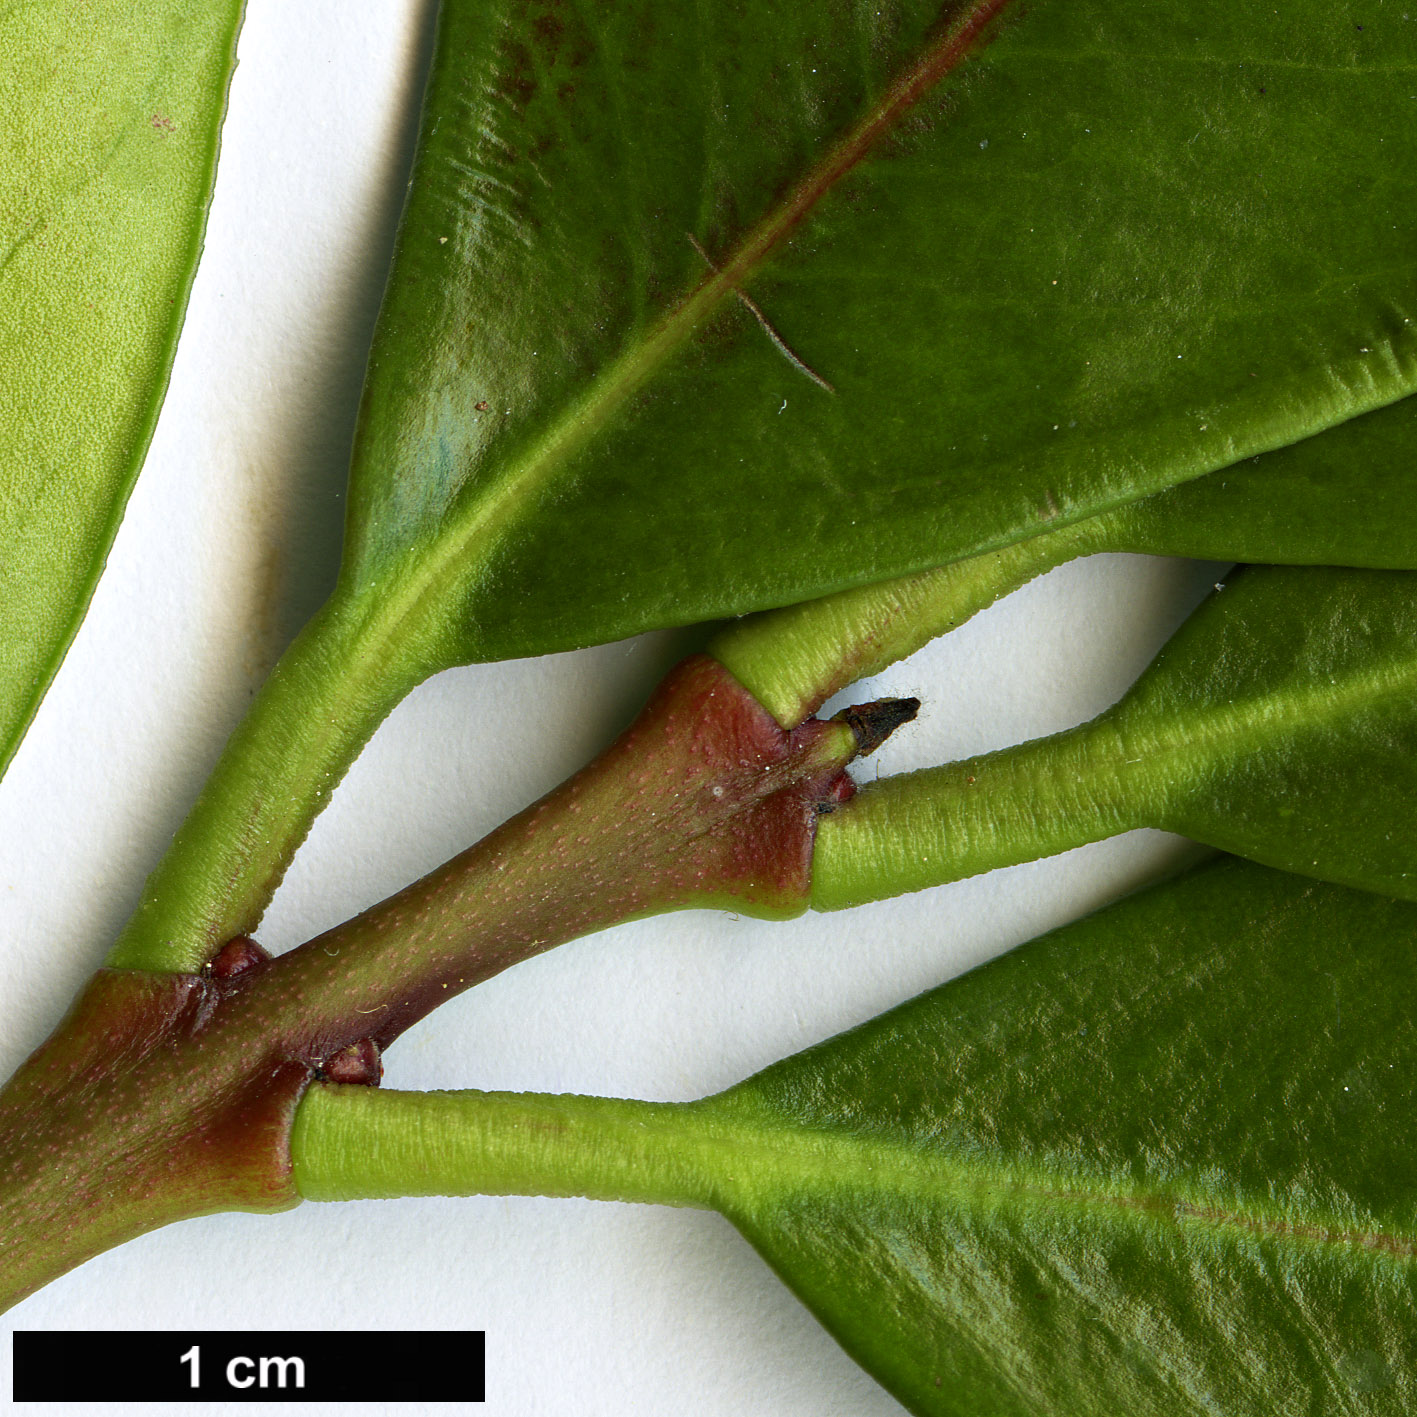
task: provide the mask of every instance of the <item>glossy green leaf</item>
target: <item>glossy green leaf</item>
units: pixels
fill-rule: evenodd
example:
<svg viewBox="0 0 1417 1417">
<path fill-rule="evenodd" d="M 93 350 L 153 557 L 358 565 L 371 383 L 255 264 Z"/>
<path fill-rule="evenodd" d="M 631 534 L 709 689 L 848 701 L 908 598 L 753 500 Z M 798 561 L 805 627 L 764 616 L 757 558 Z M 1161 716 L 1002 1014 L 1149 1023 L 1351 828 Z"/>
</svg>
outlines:
<svg viewBox="0 0 1417 1417">
<path fill-rule="evenodd" d="M 411 189 L 371 356 L 351 475 L 345 563 L 335 596 L 270 679 L 159 869 L 109 963 L 148 968 L 191 967 L 233 934 L 253 929 L 312 820 L 379 720 L 422 678 L 457 661 L 531 654 L 799 600 L 936 565 L 1076 521 L 1382 408 L 1417 389 L 1417 262 L 1412 261 L 1417 159 L 1407 138 L 1417 27 L 1309 0 L 1273 12 L 1203 0 L 1180 17 L 1161 1 L 950 5 L 924 0 L 753 5 L 713 0 L 668 15 L 656 0 L 447 0 L 441 18 Z"/>
<path fill-rule="evenodd" d="M 1410 829 L 1412 801 L 1417 800 L 1417 573 L 1258 566 L 1243 570 L 1206 600 L 1118 705 L 1080 728 L 956 764 L 870 784 L 820 827 L 814 856 L 813 905 L 833 909 L 1040 856 L 1143 825 L 1166 828 L 1274 866 L 1408 898 L 1417 897 L 1417 841 Z"/>
<path fill-rule="evenodd" d="M 1300 442 L 1126 505 L 1097 519 L 1095 548 L 1258 563 L 1319 564 L 1417 570 L 1417 399 L 1407 399 Z"/>
<path fill-rule="evenodd" d="M 716 1207 L 735 1223 L 850 1353 L 914 1411 L 941 1417 L 1179 1417 L 1183 1414 L 1407 1413 L 1417 1401 L 1417 1164 L 1410 1144 L 1417 1045 L 1407 1006 L 1417 979 L 1417 910 L 1411 905 L 1226 860 L 1038 940 L 886 1015 L 695 1105 L 485 1093 L 398 1094 L 357 1087 L 311 1089 L 299 1109 L 292 1147 L 296 1182 L 307 1198 L 521 1192 Z"/>
<path fill-rule="evenodd" d="M 935 0 L 746 7 L 715 0 L 671 17 L 647 0 L 619 7 L 456 0 L 445 7 L 414 180 L 370 370 L 352 483 L 346 591 L 369 591 L 458 639 L 449 657 L 521 655 L 786 602 L 940 563 L 1089 515 L 1303 437 L 1411 392 L 1417 379 L 1410 88 L 1417 34 L 1394 13 L 1309 0 L 1285 7 L 1046 0 L 1006 16 L 986 48 L 936 82 L 953 21 L 968 25 L 998 5 L 941 9 Z M 808 377 L 733 292 L 744 287 L 794 356 L 834 389 Z"/>
<path fill-rule="evenodd" d="M 1417 399 L 1405 399 L 1301 441 L 1091 517 L 1016 542 L 1010 546 L 908 576 L 841 591 L 832 596 L 746 617 L 719 632 L 710 649 L 784 726 L 796 726 L 842 688 L 903 658 L 1047 570 L 1091 552 L 1125 551 L 1228 561 L 1417 569 L 1417 499 L 1413 495 L 1412 449 L 1417 443 Z"/>
<path fill-rule="evenodd" d="M 795 1133 L 844 1139 L 861 1159 L 826 1186 L 764 1188 L 727 1212 L 853 1355 L 917 1412 L 1062 1415 L 1404 1413 L 1417 1402 L 1417 1166 L 1412 1155 L 1414 1038 L 1407 1005 L 1417 957 L 1417 916 L 1411 906 L 1229 863 L 1135 899 L 1014 953 L 872 1024 L 758 1075 L 719 1102 Z"/>
<path fill-rule="evenodd" d="M 0 546 L 0 771 L 17 745 L 84 614 L 153 430 L 201 245 L 242 0 L 46 2 L 8 5 L 0 19 L 0 301 Z"/>
</svg>

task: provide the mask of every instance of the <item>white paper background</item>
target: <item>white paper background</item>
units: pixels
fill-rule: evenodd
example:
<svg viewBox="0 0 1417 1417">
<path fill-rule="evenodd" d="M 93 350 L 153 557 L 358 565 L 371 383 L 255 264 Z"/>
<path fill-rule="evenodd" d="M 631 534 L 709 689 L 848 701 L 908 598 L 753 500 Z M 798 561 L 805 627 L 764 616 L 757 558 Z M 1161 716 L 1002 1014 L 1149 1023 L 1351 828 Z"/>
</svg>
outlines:
<svg viewBox="0 0 1417 1417">
<path fill-rule="evenodd" d="M 429 1 L 250 0 L 207 243 L 159 432 L 88 620 L 0 792 L 0 981 L 7 1007 L 0 1061 L 7 1073 L 43 1038 L 102 955 L 263 674 L 334 576 L 351 419 L 404 181 L 433 12 Z M 7 1315 L 15 1328 L 299 1328 L 486 1329 L 490 1416 L 692 1412 L 710 1417 L 867 1417 L 901 1410 L 848 1360 L 724 1221 L 710 1214 L 587 1202 L 494 1198 L 306 1207 L 276 1218 L 223 1216 L 173 1227 L 90 1262 Z M 390 1086 L 519 1088 L 682 1100 L 708 1094 L 1106 900 L 1180 859 L 1190 848 L 1155 833 L 1140 833 L 1054 860 L 856 912 L 774 925 L 701 912 L 623 927 L 528 963 L 447 1006 L 390 1052 Z M 260 935 L 282 950 L 402 886 L 559 782 L 609 739 L 679 652 L 679 637 L 663 634 L 574 655 L 452 672 L 422 687 L 378 733 L 302 851 Z M 1056 572 L 851 696 L 918 693 L 927 707 L 866 769 L 888 774 L 1070 726 L 1111 703 L 1210 584 L 1216 567 L 1106 556 Z M 494 743 L 480 726 L 493 702 L 518 706 Z"/>
</svg>

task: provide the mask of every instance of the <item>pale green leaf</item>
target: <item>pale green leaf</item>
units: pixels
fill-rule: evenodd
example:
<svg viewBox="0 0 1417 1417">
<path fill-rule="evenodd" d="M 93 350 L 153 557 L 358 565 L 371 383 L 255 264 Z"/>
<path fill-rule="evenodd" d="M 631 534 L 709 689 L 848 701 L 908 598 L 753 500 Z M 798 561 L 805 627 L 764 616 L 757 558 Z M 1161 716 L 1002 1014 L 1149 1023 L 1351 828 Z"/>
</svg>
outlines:
<svg viewBox="0 0 1417 1417">
<path fill-rule="evenodd" d="M 11 757 L 83 616 L 152 434 L 201 245 L 242 1 L 45 0 L 8 5 L 0 18 L 0 447 L 0 767 Z"/>
</svg>

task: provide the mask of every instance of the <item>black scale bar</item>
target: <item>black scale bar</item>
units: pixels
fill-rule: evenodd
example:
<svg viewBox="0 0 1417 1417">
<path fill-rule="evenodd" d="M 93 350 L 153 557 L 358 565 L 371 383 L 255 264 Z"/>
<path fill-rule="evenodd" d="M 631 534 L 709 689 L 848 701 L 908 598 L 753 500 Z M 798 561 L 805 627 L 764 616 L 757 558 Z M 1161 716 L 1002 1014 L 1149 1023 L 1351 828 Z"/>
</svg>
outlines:
<svg viewBox="0 0 1417 1417">
<path fill-rule="evenodd" d="M 349 1332 L 18 1332 L 13 1333 L 13 1399 L 17 1402 L 78 1401 L 123 1402 L 283 1401 L 480 1402 L 485 1400 L 485 1332 L 373 1331 Z"/>
</svg>

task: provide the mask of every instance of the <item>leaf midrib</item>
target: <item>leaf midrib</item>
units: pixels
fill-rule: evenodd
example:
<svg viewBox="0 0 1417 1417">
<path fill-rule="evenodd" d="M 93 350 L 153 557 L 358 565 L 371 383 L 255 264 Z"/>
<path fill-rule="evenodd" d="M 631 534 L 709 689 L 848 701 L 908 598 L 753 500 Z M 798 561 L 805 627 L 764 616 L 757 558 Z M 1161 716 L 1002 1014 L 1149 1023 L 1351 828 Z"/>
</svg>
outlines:
<svg viewBox="0 0 1417 1417">
<path fill-rule="evenodd" d="M 455 587 L 469 578 L 469 568 L 490 563 L 502 534 L 526 505 L 539 496 L 590 440 L 761 267 L 828 194 L 933 87 L 967 57 L 1010 0 L 976 0 L 962 20 L 927 46 L 921 58 L 890 86 L 868 113 L 840 139 L 776 208 L 763 218 L 718 265 L 645 335 L 591 380 L 583 392 L 528 446 L 497 473 L 475 485 L 430 545 L 411 556 L 411 565 L 377 592 L 389 612 L 382 616 L 385 643 L 405 633 L 400 626 L 434 621 Z"/>
<path fill-rule="evenodd" d="M 1160 759 L 1201 759 L 1209 766 L 1222 765 L 1238 751 L 1256 751 L 1285 745 L 1291 737 L 1340 729 L 1344 721 L 1399 696 L 1410 698 L 1417 692 L 1417 661 L 1385 660 L 1373 666 L 1355 666 L 1324 684 L 1304 683 L 1207 705 L 1202 712 L 1168 703 L 1164 690 L 1155 693 L 1150 702 L 1137 704 L 1131 694 L 1097 722 L 1115 727 L 1129 764 Z"/>
<path fill-rule="evenodd" d="M 1108 1215 L 1199 1226 L 1218 1233 L 1241 1233 L 1281 1242 L 1366 1251 L 1407 1261 L 1417 1256 L 1417 1236 L 1391 1233 L 1374 1220 L 1374 1229 L 1354 1229 L 1329 1216 L 1300 1221 L 1256 1207 L 1232 1208 L 1186 1193 L 1180 1187 L 1134 1190 L 1089 1183 L 1087 1178 L 1053 1171 L 1038 1163 L 990 1164 L 935 1150 L 925 1155 L 905 1142 L 818 1129 L 774 1118 L 745 1125 L 733 1118 L 731 1147 L 733 1175 L 717 1178 L 725 1193 L 716 1202 L 727 1213 L 781 1204 L 792 1198 L 836 1197 L 848 1205 L 863 1190 L 993 1211 L 1020 1204 L 1052 1209 L 1092 1209 Z"/>
</svg>

